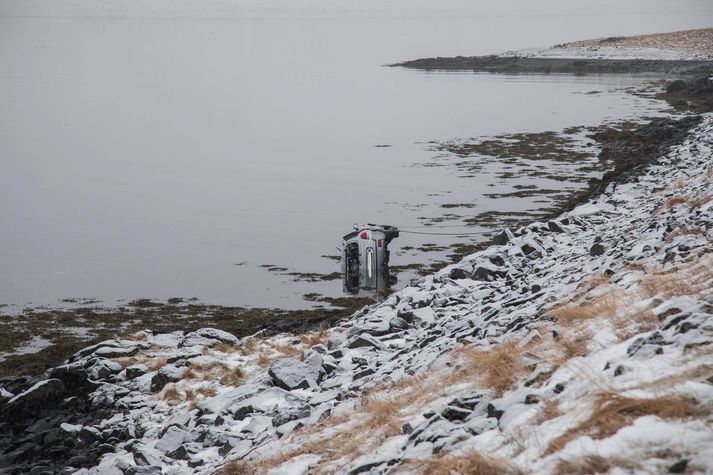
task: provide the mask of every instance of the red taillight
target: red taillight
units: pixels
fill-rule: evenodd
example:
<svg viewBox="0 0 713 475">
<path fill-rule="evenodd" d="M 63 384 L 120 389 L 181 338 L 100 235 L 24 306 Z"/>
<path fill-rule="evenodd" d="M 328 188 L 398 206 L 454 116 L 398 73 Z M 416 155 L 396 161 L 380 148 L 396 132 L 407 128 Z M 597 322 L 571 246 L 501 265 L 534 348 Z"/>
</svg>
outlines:
<svg viewBox="0 0 713 475">
<path fill-rule="evenodd" d="M 382 241 L 380 238 L 377 242 L 378 247 L 381 248 L 382 246 Z"/>
<path fill-rule="evenodd" d="M 365 240 L 369 239 L 369 232 L 367 231 L 362 231 L 359 236 L 360 236 L 360 238 Z"/>
</svg>

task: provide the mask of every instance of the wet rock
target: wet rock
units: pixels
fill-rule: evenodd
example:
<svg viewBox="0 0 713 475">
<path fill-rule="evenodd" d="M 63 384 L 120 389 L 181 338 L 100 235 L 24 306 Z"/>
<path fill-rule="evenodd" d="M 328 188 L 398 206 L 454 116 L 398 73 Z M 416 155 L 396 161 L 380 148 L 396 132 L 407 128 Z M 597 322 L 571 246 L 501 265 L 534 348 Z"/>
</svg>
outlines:
<svg viewBox="0 0 713 475">
<path fill-rule="evenodd" d="M 286 390 L 300 389 L 306 389 L 312 386 L 316 386 L 319 375 L 319 369 L 315 367 L 293 358 L 286 358 L 275 361 L 270 368 L 268 373 L 274 384 Z"/>
<path fill-rule="evenodd" d="M 46 380 L 38 382 L 30 388 L 15 396 L 6 403 L 2 410 L 2 416 L 9 420 L 16 420 L 35 415 L 44 409 L 50 408 L 62 400 L 65 394 L 65 387 L 62 381 L 58 379 L 51 378 Z"/>
<path fill-rule="evenodd" d="M 442 417 L 450 421 L 462 421 L 473 413 L 466 409 L 460 407 L 454 406 L 448 406 L 441 411 Z"/>
<path fill-rule="evenodd" d="M 148 368 L 144 365 L 133 365 L 135 366 L 130 366 L 126 368 L 126 377 L 130 380 L 132 380 L 143 375 L 148 373 Z"/>
<path fill-rule="evenodd" d="M 461 279 L 465 279 L 469 278 L 469 274 L 464 270 L 459 268 L 453 268 L 449 273 L 449 278 L 454 280 Z"/>
<path fill-rule="evenodd" d="M 605 247 L 601 244 L 597 243 L 593 245 L 592 245 L 589 251 L 590 255 L 593 256 L 598 256 L 603 255 L 605 251 Z"/>
<path fill-rule="evenodd" d="M 159 392 L 169 383 L 178 381 L 179 379 L 172 376 L 173 374 L 159 370 L 152 378 L 150 384 L 150 389 L 151 393 L 155 393 Z"/>
<path fill-rule="evenodd" d="M 684 473 L 686 470 L 688 464 L 688 460 L 686 459 L 682 459 L 669 467 L 668 472 L 671 473 Z"/>
<path fill-rule="evenodd" d="M 496 245 L 504 245 L 508 243 L 514 236 L 512 234 L 508 229 L 505 229 L 493 237 L 492 242 Z"/>
<path fill-rule="evenodd" d="M 472 275 L 473 279 L 481 281 L 493 281 L 498 278 L 505 277 L 508 273 L 505 271 L 499 271 L 491 269 L 482 266 L 478 266 L 474 271 Z"/>
<path fill-rule="evenodd" d="M 564 232 L 564 231 L 561 226 L 554 221 L 548 221 L 547 225 L 550 231 L 557 233 L 561 233 Z"/>
</svg>

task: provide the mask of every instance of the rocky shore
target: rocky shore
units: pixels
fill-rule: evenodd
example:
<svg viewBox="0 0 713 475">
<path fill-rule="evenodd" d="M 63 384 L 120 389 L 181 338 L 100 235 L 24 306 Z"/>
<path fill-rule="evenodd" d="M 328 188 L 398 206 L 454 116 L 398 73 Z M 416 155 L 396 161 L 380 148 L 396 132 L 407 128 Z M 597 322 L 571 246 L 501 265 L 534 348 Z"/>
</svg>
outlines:
<svg viewBox="0 0 713 475">
<path fill-rule="evenodd" d="M 583 74 L 653 74 L 669 76 L 696 76 L 710 74 L 713 64 L 713 28 L 629 37 L 612 37 L 561 44 L 550 47 L 511 51 L 496 55 L 423 58 L 389 65 L 426 70 L 468 70 L 480 72 L 515 74 L 522 73 L 554 74 L 558 73 Z"/>
<path fill-rule="evenodd" d="M 288 473 L 447 473 L 449 469 L 555 473 L 586 471 L 588 467 L 633 467 L 647 471 L 711 470 L 713 443 L 708 427 L 713 399 L 713 324 L 713 243 L 713 115 L 686 120 L 687 134 L 640 169 L 611 184 L 600 195 L 553 220 L 499 233 L 495 244 L 342 321 L 329 330 L 239 338 L 216 329 L 163 333 L 145 331 L 85 348 L 38 379 L 6 378 L 1 383 L 0 470 L 10 473 Z"/>
</svg>

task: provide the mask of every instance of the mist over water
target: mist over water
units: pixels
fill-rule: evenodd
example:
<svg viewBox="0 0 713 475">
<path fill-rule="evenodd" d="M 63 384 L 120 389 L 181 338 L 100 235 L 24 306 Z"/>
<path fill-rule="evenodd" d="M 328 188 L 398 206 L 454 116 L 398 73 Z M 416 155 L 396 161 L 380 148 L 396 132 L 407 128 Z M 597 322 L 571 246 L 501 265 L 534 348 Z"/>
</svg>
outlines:
<svg viewBox="0 0 713 475">
<path fill-rule="evenodd" d="M 406 226 L 422 224 L 424 216 L 437 217 L 443 203 L 477 202 L 477 212 L 510 206 L 482 196 L 493 191 L 489 176 L 464 179 L 452 167 L 426 167 L 435 154 L 424 142 L 524 131 L 543 131 L 651 114 L 652 102 L 621 91 L 643 79 L 623 76 L 501 76 L 455 73 L 422 73 L 382 65 L 418 57 L 486 54 L 594 37 L 667 31 L 709 26 L 713 11 L 710 1 L 606 1 L 582 7 L 565 1 L 530 2 L 410 1 L 375 2 L 293 1 L 52 2 L 31 0 L 0 3 L 0 303 L 43 304 L 70 297 L 96 297 L 108 301 L 146 297 L 194 296 L 216 304 L 295 307 L 308 305 L 300 297 L 310 290 L 339 296 L 342 282 L 297 283 L 259 267 L 269 263 L 297 271 L 329 273 L 339 269 L 336 263 L 320 256 L 337 254 L 335 247 L 354 222 L 376 222 Z M 449 243 L 448 238 L 403 237 L 394 242 L 392 249 L 426 242 Z M 429 258 L 413 254 L 392 257 L 394 265 Z"/>
</svg>

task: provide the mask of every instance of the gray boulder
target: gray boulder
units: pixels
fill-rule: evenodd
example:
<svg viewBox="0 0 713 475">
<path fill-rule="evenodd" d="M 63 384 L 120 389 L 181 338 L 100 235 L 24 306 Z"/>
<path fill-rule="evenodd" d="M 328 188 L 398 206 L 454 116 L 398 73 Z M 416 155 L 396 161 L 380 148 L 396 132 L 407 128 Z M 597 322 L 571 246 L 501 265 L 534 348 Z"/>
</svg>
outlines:
<svg viewBox="0 0 713 475">
<path fill-rule="evenodd" d="M 200 346 L 204 346 L 211 347 L 221 343 L 236 345 L 239 343 L 239 339 L 230 333 L 225 331 L 212 328 L 203 328 L 187 334 L 178 344 L 179 347 Z"/>
<path fill-rule="evenodd" d="M 37 383 L 28 389 L 10 399 L 5 406 L 3 410 L 4 416 L 10 419 L 21 419 L 30 415 L 36 415 L 44 409 L 52 408 L 64 398 L 65 392 L 65 387 L 61 380 L 52 378 Z"/>
<path fill-rule="evenodd" d="M 287 390 L 291 390 L 300 388 L 305 389 L 316 385 L 319 375 L 319 368 L 293 358 L 286 358 L 275 361 L 270 368 L 268 373 L 275 385 Z"/>
</svg>

